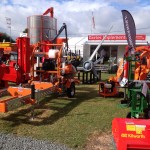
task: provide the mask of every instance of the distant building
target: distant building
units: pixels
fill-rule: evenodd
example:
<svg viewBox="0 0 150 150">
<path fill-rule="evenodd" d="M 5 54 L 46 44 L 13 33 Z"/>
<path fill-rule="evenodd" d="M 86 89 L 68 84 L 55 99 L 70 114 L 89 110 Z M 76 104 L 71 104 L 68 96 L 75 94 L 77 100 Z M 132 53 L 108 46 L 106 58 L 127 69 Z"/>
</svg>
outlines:
<svg viewBox="0 0 150 150">
<path fill-rule="evenodd" d="M 86 37 L 69 37 L 68 44 L 71 51 L 74 52 L 80 50 L 81 54 L 82 57 L 83 55 L 83 51 L 84 43 L 89 39 Z"/>
<path fill-rule="evenodd" d="M 76 50 L 80 50 L 83 57 L 83 61 L 88 60 L 88 59 L 93 52 L 97 46 L 102 40 L 105 35 L 100 34 L 98 35 L 89 35 L 86 37 L 70 37 L 68 42 L 69 44 L 70 49 L 74 52 Z M 98 52 L 99 54 L 102 49 L 104 49 L 105 50 L 108 58 L 113 57 L 115 57 L 115 63 L 117 63 L 119 59 L 119 58 L 123 58 L 124 53 L 125 49 L 125 46 L 127 46 L 127 42 L 126 37 L 124 34 L 114 34 L 112 35 L 108 35 L 102 44 Z M 145 34 L 138 34 L 136 37 L 136 45 L 139 46 L 143 45 L 147 45 L 147 42 L 150 41 L 150 36 L 146 36 Z"/>
</svg>

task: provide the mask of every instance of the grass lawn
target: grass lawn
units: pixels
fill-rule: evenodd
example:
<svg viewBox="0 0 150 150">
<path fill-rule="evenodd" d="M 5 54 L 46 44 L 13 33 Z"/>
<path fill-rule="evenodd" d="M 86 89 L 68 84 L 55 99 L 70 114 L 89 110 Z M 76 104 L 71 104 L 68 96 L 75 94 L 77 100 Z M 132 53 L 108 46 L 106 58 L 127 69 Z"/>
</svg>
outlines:
<svg viewBox="0 0 150 150">
<path fill-rule="evenodd" d="M 76 97 L 72 99 L 66 97 L 62 97 L 50 96 L 44 98 L 40 105 L 35 107 L 35 119 L 30 121 L 31 110 L 31 106 L 25 106 L 15 111 L 6 113 L 4 114 L 0 114 L 0 131 L 6 133 L 12 133 L 17 135 L 33 137 L 39 139 L 45 139 L 56 142 L 64 144 L 71 148 L 82 149 L 86 146 L 87 140 L 92 134 L 96 132 L 101 134 L 102 133 L 111 133 L 111 122 L 113 118 L 118 117 L 125 117 L 128 111 L 128 108 L 122 108 L 119 106 L 120 102 L 120 98 L 107 98 L 99 97 L 98 92 L 98 83 L 91 85 L 83 85 L 81 84 L 76 86 Z M 107 74 L 103 74 L 103 80 L 107 79 L 109 75 Z"/>
</svg>

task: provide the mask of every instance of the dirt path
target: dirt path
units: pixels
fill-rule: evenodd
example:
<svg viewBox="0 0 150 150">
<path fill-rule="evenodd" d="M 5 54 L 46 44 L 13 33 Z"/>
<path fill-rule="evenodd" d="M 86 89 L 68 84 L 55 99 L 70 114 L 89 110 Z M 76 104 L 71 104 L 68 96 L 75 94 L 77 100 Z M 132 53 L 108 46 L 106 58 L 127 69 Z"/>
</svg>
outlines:
<svg viewBox="0 0 150 150">
<path fill-rule="evenodd" d="M 84 150 L 114 150 L 113 142 L 112 140 L 112 136 L 110 132 L 109 134 L 103 133 L 95 133 L 97 132 L 94 133 L 89 137 L 86 145 Z"/>
</svg>

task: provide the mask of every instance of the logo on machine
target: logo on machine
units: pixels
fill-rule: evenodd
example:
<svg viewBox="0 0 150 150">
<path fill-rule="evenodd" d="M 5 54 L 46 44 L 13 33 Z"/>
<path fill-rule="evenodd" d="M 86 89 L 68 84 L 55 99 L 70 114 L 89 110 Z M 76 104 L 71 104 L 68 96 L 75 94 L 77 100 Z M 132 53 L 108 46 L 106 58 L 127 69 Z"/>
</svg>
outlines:
<svg viewBox="0 0 150 150">
<path fill-rule="evenodd" d="M 145 131 L 146 126 L 144 125 L 140 125 L 130 124 L 126 124 L 126 129 L 127 133 L 123 133 L 122 132 L 121 137 L 126 138 L 140 138 L 144 139 L 145 138 L 145 134 L 144 136 L 143 131 Z"/>
<path fill-rule="evenodd" d="M 145 135 L 141 135 L 133 134 L 122 133 L 121 136 L 121 137 L 126 138 L 140 138 L 145 139 Z"/>
</svg>

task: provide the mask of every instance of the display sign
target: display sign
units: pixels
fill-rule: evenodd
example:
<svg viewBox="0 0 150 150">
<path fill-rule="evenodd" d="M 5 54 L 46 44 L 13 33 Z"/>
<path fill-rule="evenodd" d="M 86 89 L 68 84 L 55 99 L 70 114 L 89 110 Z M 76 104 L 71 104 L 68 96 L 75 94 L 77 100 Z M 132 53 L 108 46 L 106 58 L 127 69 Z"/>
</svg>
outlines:
<svg viewBox="0 0 150 150">
<path fill-rule="evenodd" d="M 127 40 L 126 35 L 123 34 L 119 35 L 121 34 L 117 35 L 106 35 L 108 36 L 104 39 L 107 40 L 113 40 L 113 41 L 117 40 L 118 41 L 123 40 Z M 88 40 L 102 40 L 105 35 L 88 35 Z M 136 34 L 136 40 L 146 40 L 146 35 L 142 34 L 138 34 L 137 36 Z"/>
</svg>

